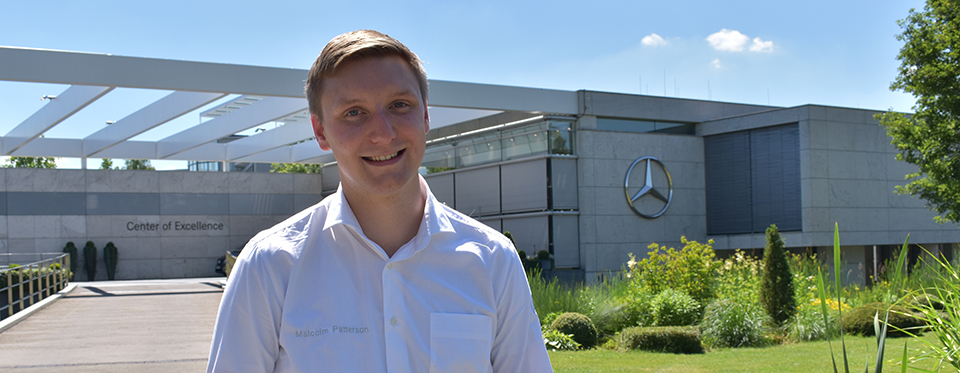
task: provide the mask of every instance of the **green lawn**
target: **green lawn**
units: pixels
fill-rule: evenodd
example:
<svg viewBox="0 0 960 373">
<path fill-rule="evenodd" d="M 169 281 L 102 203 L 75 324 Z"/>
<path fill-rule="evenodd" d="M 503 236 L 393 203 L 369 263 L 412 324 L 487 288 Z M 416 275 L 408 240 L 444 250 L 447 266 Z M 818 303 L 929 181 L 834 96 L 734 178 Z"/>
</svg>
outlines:
<svg viewBox="0 0 960 373">
<path fill-rule="evenodd" d="M 633 351 L 624 353 L 599 349 L 573 352 L 551 351 L 549 356 L 556 373 L 591 372 L 785 372 L 832 372 L 829 348 L 827 342 L 809 342 L 760 348 L 720 349 L 697 355 L 681 355 Z M 863 372 L 864 362 L 869 358 L 872 373 L 876 354 L 876 337 L 846 337 L 851 372 Z M 884 372 L 900 372 L 899 360 L 903 352 L 904 341 L 908 341 L 908 348 L 919 348 L 920 344 L 907 338 L 887 339 L 884 368 Z M 843 371 L 839 340 L 832 342 L 838 359 L 838 370 Z M 933 368 L 933 362 L 923 361 L 927 364 L 911 364 L 910 367 Z M 943 369 L 943 372 L 955 372 L 952 367 Z M 927 335 L 928 340 L 935 341 L 933 337 Z M 911 350 L 907 354 L 914 355 L 915 351 Z"/>
</svg>

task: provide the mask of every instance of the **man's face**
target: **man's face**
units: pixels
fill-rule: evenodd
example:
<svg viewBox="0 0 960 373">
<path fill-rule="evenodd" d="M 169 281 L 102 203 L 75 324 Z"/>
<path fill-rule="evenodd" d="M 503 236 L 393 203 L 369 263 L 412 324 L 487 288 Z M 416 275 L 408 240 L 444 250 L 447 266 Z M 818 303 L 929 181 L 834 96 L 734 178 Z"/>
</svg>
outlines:
<svg viewBox="0 0 960 373">
<path fill-rule="evenodd" d="M 426 102 L 422 99 L 417 81 L 409 65 L 397 55 L 362 59 L 345 63 L 330 77 L 324 81 L 320 99 L 322 118 L 315 115 L 310 116 L 318 143 L 323 150 L 332 150 L 337 161 L 344 189 L 356 193 L 384 195 L 397 191 L 413 182 L 418 183 L 417 172 L 424 155 L 426 134 L 429 129 Z"/>
</svg>

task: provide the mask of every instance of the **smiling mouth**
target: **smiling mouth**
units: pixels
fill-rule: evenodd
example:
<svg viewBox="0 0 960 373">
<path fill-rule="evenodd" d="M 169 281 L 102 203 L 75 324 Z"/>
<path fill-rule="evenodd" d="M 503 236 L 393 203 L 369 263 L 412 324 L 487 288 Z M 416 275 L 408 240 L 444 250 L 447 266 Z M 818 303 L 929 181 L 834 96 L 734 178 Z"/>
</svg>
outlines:
<svg viewBox="0 0 960 373">
<path fill-rule="evenodd" d="M 394 153 L 386 155 L 381 156 L 369 157 L 362 157 L 365 159 L 370 161 L 379 162 L 387 161 L 396 157 L 403 153 L 405 149 Z"/>
</svg>

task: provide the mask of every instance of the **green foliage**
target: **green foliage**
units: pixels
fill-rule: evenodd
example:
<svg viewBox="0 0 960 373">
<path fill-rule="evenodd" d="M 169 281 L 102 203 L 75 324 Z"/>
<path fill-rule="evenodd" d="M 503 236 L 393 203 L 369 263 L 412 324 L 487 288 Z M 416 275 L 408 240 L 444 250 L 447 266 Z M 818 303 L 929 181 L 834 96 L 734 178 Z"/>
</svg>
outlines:
<svg viewBox="0 0 960 373">
<path fill-rule="evenodd" d="M 792 317 L 796 312 L 796 306 L 794 284 L 794 280 L 789 267 L 783 241 L 775 225 L 771 225 L 766 231 L 766 244 L 764 251 L 763 266 L 759 300 L 764 309 L 774 322 L 779 326 Z"/>
<path fill-rule="evenodd" d="M 753 347 L 765 345 L 768 341 L 763 337 L 767 330 L 765 323 L 768 317 L 757 304 L 751 303 L 738 302 L 731 299 L 720 299 L 708 305 L 704 313 L 700 326 L 703 336 L 704 344 L 712 348 L 723 347 Z"/>
<path fill-rule="evenodd" d="M 297 173 L 318 174 L 322 174 L 322 164 L 313 164 L 291 163 L 272 163 L 270 172 L 275 173 Z"/>
<path fill-rule="evenodd" d="M 426 167 L 427 171 L 427 174 L 430 174 L 442 172 L 453 170 L 456 168 L 452 167 L 428 167 L 430 166 Z"/>
<path fill-rule="evenodd" d="M 716 294 L 718 299 L 732 299 L 743 302 L 757 303 L 759 298 L 761 272 L 762 264 L 756 257 L 747 255 L 738 249 L 732 256 L 722 261 L 718 267 L 718 281 Z"/>
<path fill-rule="evenodd" d="M 631 283 L 629 292 L 619 298 L 620 302 L 624 305 L 622 311 L 626 320 L 626 324 L 632 326 L 652 326 L 656 324 L 653 315 L 653 300 L 656 295 L 651 293 L 647 288 Z"/>
<path fill-rule="evenodd" d="M 7 164 L 2 167 L 7 168 L 35 168 L 56 169 L 56 158 L 52 157 L 32 157 L 12 156 L 7 160 Z"/>
<path fill-rule="evenodd" d="M 97 255 L 97 249 L 92 241 L 87 241 L 83 249 L 84 257 L 84 267 L 87 274 L 88 281 L 94 281 L 96 275 L 97 269 L 96 261 Z"/>
<path fill-rule="evenodd" d="M 623 330 L 617 337 L 617 345 L 619 350 L 640 350 L 657 352 L 678 353 L 686 354 L 703 353 L 704 351 L 701 341 L 701 332 L 695 327 L 631 327 Z"/>
<path fill-rule="evenodd" d="M 149 160 L 135 159 L 129 159 L 125 161 L 125 165 L 124 169 L 129 170 L 155 170 L 155 168 L 151 165 Z"/>
<path fill-rule="evenodd" d="M 672 289 L 666 289 L 654 297 L 651 304 L 653 319 L 653 325 L 658 326 L 679 326 L 692 325 L 698 321 L 700 314 L 701 306 L 694 298 L 683 292 Z"/>
<path fill-rule="evenodd" d="M 890 87 L 891 91 L 901 90 L 915 96 L 917 100 L 913 108 L 915 113 L 910 117 L 890 111 L 877 116 L 899 152 L 896 159 L 919 166 L 919 171 L 906 175 L 907 185 L 897 186 L 896 192 L 919 196 L 927 202 L 927 206 L 939 214 L 935 219 L 942 223 L 946 221 L 960 222 L 960 146 L 960 85 L 960 7 L 955 0 L 928 0 L 922 11 L 911 10 L 908 16 L 897 22 L 904 32 L 896 37 L 904 43 L 897 58 L 901 63 L 896 78 Z"/>
<path fill-rule="evenodd" d="M 832 312 L 828 313 L 828 319 L 825 323 L 822 317 L 818 299 L 816 303 L 802 304 L 797 309 L 797 313 L 783 324 L 780 330 L 789 341 L 798 342 L 803 342 L 821 340 L 825 340 L 839 335 L 839 325 L 835 316 Z"/>
<path fill-rule="evenodd" d="M 713 240 L 709 240 L 707 244 L 701 244 L 696 241 L 689 241 L 684 237 L 680 237 L 684 247 L 678 251 L 673 248 L 666 249 L 655 243 L 649 245 L 648 257 L 637 263 L 631 253 L 628 264 L 630 271 L 629 276 L 646 288 L 653 294 L 658 294 L 665 289 L 670 288 L 682 291 L 688 294 L 703 305 L 715 296 L 717 284 L 717 273 L 718 263 L 714 260 L 715 254 L 712 248 Z"/>
<path fill-rule="evenodd" d="M 73 281 L 74 279 L 72 274 L 75 273 L 79 265 L 78 250 L 73 242 L 69 241 L 63 249 L 62 252 L 69 254 L 70 265 L 70 269 L 71 275 L 70 280 Z"/>
<path fill-rule="evenodd" d="M 561 313 L 570 312 L 576 312 L 584 314 L 589 313 L 588 304 L 582 302 L 581 293 L 581 286 L 569 285 L 561 283 L 558 279 L 554 278 L 547 280 L 543 278 L 539 269 L 535 268 L 527 273 L 527 278 L 531 291 L 534 307 L 541 319 L 541 325 L 547 325 L 542 318 L 546 315 L 557 312 Z"/>
<path fill-rule="evenodd" d="M 855 308 L 842 316 L 842 328 L 844 332 L 852 334 L 865 336 L 876 335 L 874 324 L 874 318 L 878 315 L 884 315 L 889 308 L 889 319 L 885 323 L 896 328 L 888 329 L 887 337 L 903 337 L 907 335 L 900 330 L 916 328 L 924 324 L 919 319 L 911 314 L 910 310 L 901 306 L 878 302 L 866 304 Z"/>
<path fill-rule="evenodd" d="M 937 361 L 939 365 L 947 364 L 960 371 L 960 273 L 957 268 L 948 261 L 936 256 L 931 256 L 934 262 L 930 264 L 939 268 L 939 280 L 932 286 L 922 288 L 912 293 L 909 298 L 917 311 L 916 316 L 927 325 L 927 332 L 934 335 L 939 343 L 932 343 L 914 333 L 907 331 L 913 337 L 913 341 L 919 342 L 925 347 L 916 360 L 932 359 Z"/>
<path fill-rule="evenodd" d="M 543 330 L 543 335 L 545 347 L 549 350 L 556 351 L 558 350 L 563 351 L 573 351 L 581 349 L 581 344 L 575 341 L 572 337 L 572 335 L 565 334 L 557 330 L 547 328 L 549 329 Z"/>
<path fill-rule="evenodd" d="M 112 159 L 104 158 L 102 158 L 102 161 L 99 169 L 104 170 L 112 170 L 119 169 L 119 167 L 114 167 L 114 165 Z"/>
<path fill-rule="evenodd" d="M 580 344 L 582 348 L 589 349 L 597 345 L 598 333 L 592 321 L 586 316 L 582 314 L 573 312 L 569 312 L 559 315 L 554 319 L 549 328 L 571 336 L 573 340 Z"/>
<path fill-rule="evenodd" d="M 103 249 L 104 260 L 108 278 L 110 280 L 114 280 L 118 261 L 118 250 L 112 242 L 108 242 Z"/>
</svg>

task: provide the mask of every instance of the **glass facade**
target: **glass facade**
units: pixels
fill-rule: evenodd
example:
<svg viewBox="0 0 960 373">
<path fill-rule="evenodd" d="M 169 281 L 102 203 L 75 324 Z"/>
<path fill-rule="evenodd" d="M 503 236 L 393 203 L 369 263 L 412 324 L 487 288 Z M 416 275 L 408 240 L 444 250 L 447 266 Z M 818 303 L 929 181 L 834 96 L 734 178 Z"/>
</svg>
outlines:
<svg viewBox="0 0 960 373">
<path fill-rule="evenodd" d="M 657 133 L 680 134 L 695 135 L 695 125 L 691 123 L 670 122 L 656 121 L 633 120 L 612 118 L 607 118 L 597 117 L 597 129 L 605 131 L 634 132 L 646 133 L 644 132 Z"/>
<path fill-rule="evenodd" d="M 481 131 L 477 133 L 432 141 L 428 144 L 422 165 L 427 169 L 427 173 L 433 173 L 544 154 L 558 154 L 573 155 L 575 147 L 575 133 L 573 129 L 573 119 L 563 120 L 545 117 L 542 121 Z"/>
</svg>

